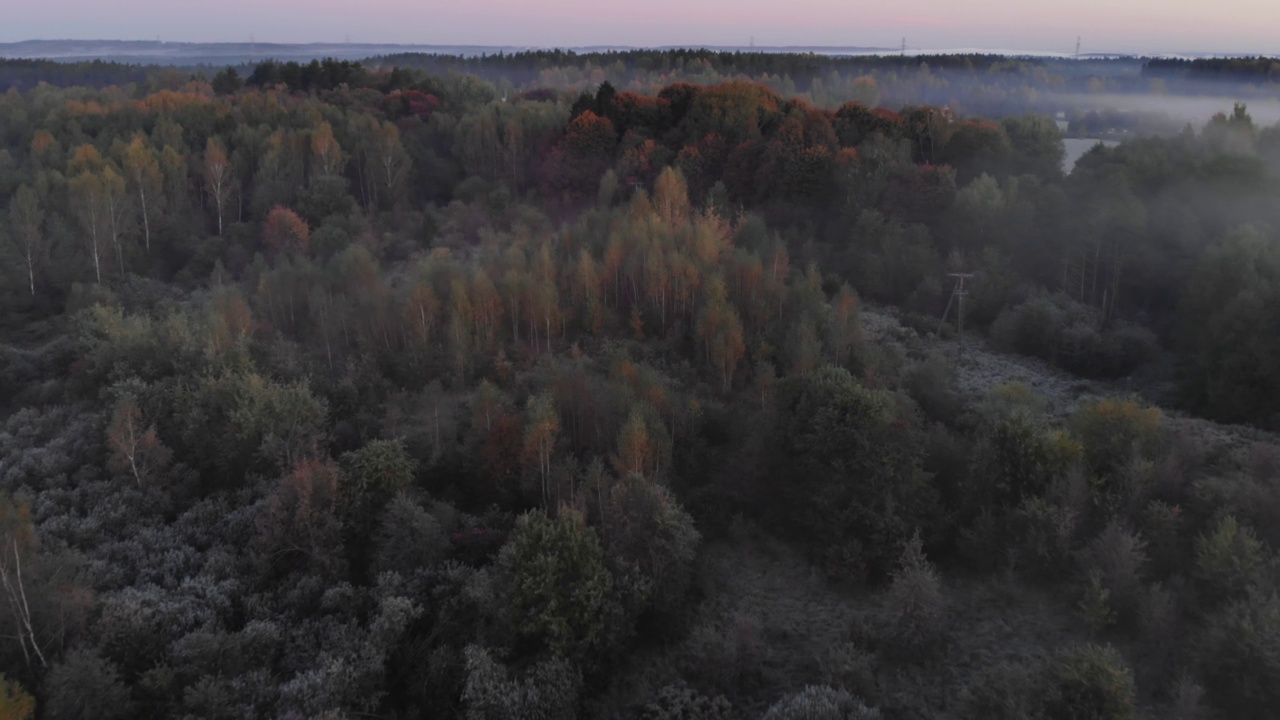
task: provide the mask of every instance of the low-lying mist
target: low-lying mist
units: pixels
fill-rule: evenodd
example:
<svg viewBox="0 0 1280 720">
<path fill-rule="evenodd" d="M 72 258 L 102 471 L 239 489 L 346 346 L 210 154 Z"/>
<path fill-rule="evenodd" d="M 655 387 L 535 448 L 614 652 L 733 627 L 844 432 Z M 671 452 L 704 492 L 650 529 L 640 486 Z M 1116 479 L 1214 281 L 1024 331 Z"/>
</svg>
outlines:
<svg viewBox="0 0 1280 720">
<path fill-rule="evenodd" d="M 1250 99 L 1245 101 L 1227 96 L 1184 96 L 1149 94 L 1145 95 L 1120 94 L 1057 94 L 1051 98 L 1063 107 L 1082 112 L 1110 110 L 1125 113 L 1163 114 L 1180 124 L 1189 123 L 1196 128 L 1201 127 L 1217 113 L 1230 113 L 1236 103 L 1246 102 L 1249 114 L 1257 126 L 1268 126 L 1280 123 L 1280 99 Z"/>
</svg>

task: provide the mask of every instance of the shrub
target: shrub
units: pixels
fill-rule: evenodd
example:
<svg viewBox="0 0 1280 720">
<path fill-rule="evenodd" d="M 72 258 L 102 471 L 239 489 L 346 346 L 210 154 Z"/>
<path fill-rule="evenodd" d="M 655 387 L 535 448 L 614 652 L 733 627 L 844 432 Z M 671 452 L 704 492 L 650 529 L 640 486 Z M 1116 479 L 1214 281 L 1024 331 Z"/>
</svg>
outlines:
<svg viewBox="0 0 1280 720">
<path fill-rule="evenodd" d="M 1280 601 L 1274 595 L 1262 596 L 1255 594 L 1227 607 L 1210 621 L 1199 658 L 1201 675 L 1213 706 L 1235 720 L 1260 720 L 1274 717 L 1280 704 Z"/>
<path fill-rule="evenodd" d="M 1092 400 L 1082 404 L 1069 421 L 1070 431 L 1082 442 L 1086 461 L 1096 474 L 1105 475 L 1119 469 L 1137 452 L 1144 457 L 1150 457 L 1158 447 L 1162 438 L 1163 415 L 1158 409 L 1141 406 L 1135 399 L 1108 398 Z"/>
<path fill-rule="evenodd" d="M 655 699 L 645 705 L 639 714 L 639 720 L 730 720 L 734 718 L 733 706 L 723 695 L 707 696 L 681 682 L 661 689 Z"/>
<path fill-rule="evenodd" d="M 1044 397 L 1027 385 L 1017 382 L 1008 382 L 1000 385 L 991 390 L 981 403 L 977 413 L 987 421 L 993 423 L 1020 414 L 1030 417 L 1040 416 L 1047 412 L 1048 405 Z"/>
<path fill-rule="evenodd" d="M 982 507 L 1014 507 L 1029 498 L 1042 496 L 1054 480 L 1063 476 L 1078 456 L 1079 450 L 1075 443 L 1057 433 L 1048 432 L 1027 414 L 1017 412 L 993 422 L 980 441 L 971 475 L 982 487 L 968 500 Z"/>
<path fill-rule="evenodd" d="M 418 569 L 431 567 L 445 558 L 450 546 L 449 536 L 439 520 L 402 492 L 390 502 L 382 513 L 380 526 L 375 539 L 374 565 L 379 572 L 392 571 L 407 575 Z"/>
<path fill-rule="evenodd" d="M 960 717 L 988 720 L 1024 720 L 1032 715 L 1032 692 L 1031 674 L 1024 665 L 1007 663 L 984 670 L 971 680 L 961 693 L 959 704 L 962 711 Z"/>
<path fill-rule="evenodd" d="M 1002 311 L 990 327 L 990 338 L 993 346 L 1001 350 L 1036 356 L 1053 361 L 1055 357 L 1060 334 L 1070 321 L 1062 309 L 1049 298 L 1039 297 Z"/>
<path fill-rule="evenodd" d="M 45 701 L 42 714 L 51 720 L 109 720 L 132 717 L 132 703 L 129 691 L 123 682 L 115 666 L 92 651 L 74 650 L 63 661 L 52 666 L 45 682 Z"/>
<path fill-rule="evenodd" d="M 1102 647 L 1088 644 L 1064 651 L 1047 671 L 1042 690 L 1043 705 L 1042 709 L 1044 720 L 1129 720 L 1136 717 L 1134 705 L 1135 685 L 1132 673 L 1119 653 L 1109 646 Z"/>
<path fill-rule="evenodd" d="M 878 720 L 881 716 L 879 711 L 869 707 L 846 691 L 823 686 L 809 686 L 800 692 L 783 699 L 773 705 L 763 716 L 763 720 Z"/>
<path fill-rule="evenodd" d="M 1210 604 L 1214 604 L 1242 597 L 1257 580 L 1263 564 L 1263 546 L 1249 526 L 1241 526 L 1234 516 L 1226 515 L 1220 517 L 1212 528 L 1197 538 L 1193 573 L 1200 596 Z"/>
<path fill-rule="evenodd" d="M 1156 335 L 1144 327 L 1121 321 L 1104 326 L 1100 311 L 1081 304 L 1063 295 L 1035 298 L 1003 311 L 991 326 L 990 335 L 993 345 L 1002 350 L 1040 357 L 1079 374 L 1091 377 L 1116 377 L 1129 374 L 1155 357 L 1159 349 Z"/>
<path fill-rule="evenodd" d="M 1110 606 L 1115 612 L 1117 621 L 1128 624 L 1136 620 L 1143 597 L 1143 573 L 1147 560 L 1145 552 L 1146 544 L 1140 535 L 1130 532 L 1114 520 L 1093 540 L 1087 545 L 1082 554 L 1082 564 L 1093 576 L 1109 596 Z"/>
<path fill-rule="evenodd" d="M 876 673 L 877 659 L 874 654 L 860 648 L 851 641 L 838 644 L 831 648 L 819 659 L 820 675 L 822 682 L 833 687 L 842 687 L 873 703 L 878 703 L 882 693 L 882 689 Z"/>
<path fill-rule="evenodd" d="M 1146 508 L 1141 517 L 1141 530 L 1143 537 L 1149 539 L 1148 549 L 1151 561 L 1152 576 L 1156 578 L 1165 578 L 1180 570 L 1186 554 L 1185 546 L 1186 542 L 1183 538 L 1184 521 L 1181 508 L 1155 499 Z"/>
<path fill-rule="evenodd" d="M 1147 590 L 1139 611 L 1138 624 L 1138 634 L 1141 640 L 1145 671 L 1157 677 L 1161 676 L 1160 670 L 1171 670 L 1177 658 L 1175 651 L 1182 643 L 1185 636 L 1179 625 L 1179 614 L 1178 599 L 1173 590 L 1167 588 L 1161 583 L 1153 583 Z"/>
<path fill-rule="evenodd" d="M 538 663 L 524 677 L 512 678 L 507 668 L 493 658 L 487 650 L 473 645 L 465 649 L 467 678 L 465 682 L 462 698 L 467 707 L 466 720 L 507 720 L 511 718 L 538 718 L 542 720 L 572 720 L 576 717 L 581 681 L 580 673 L 569 663 L 559 658 Z"/>
<path fill-rule="evenodd" d="M 1010 519 L 1013 538 L 1013 552 L 1018 566 L 1031 575 L 1038 577 L 1057 577 L 1070 568 L 1072 557 L 1072 542 L 1076 531 L 1077 515 L 1074 511 L 1042 498 L 1032 498 L 1023 502 L 1013 513 Z"/>
<path fill-rule="evenodd" d="M 913 365 L 906 373 L 903 379 L 903 385 L 910 396 L 930 419 L 953 426 L 965 411 L 964 399 L 956 389 L 956 377 L 953 369 L 946 358 L 935 354 L 923 362 Z"/>
<path fill-rule="evenodd" d="M 1111 591 L 1104 584 L 1101 571 L 1095 570 L 1090 571 L 1084 595 L 1078 606 L 1081 615 L 1094 634 L 1099 634 L 1114 624 L 1116 615 L 1112 608 Z"/>
<path fill-rule="evenodd" d="M 687 640 L 688 654 L 682 669 L 687 677 L 696 678 L 726 693 L 741 693 L 759 685 L 764 668 L 765 652 L 762 622 L 757 615 L 743 611 L 725 612 L 709 622 L 700 623 L 690 632 Z"/>
<path fill-rule="evenodd" d="M 1204 689 L 1188 676 L 1183 674 L 1173 687 L 1172 701 L 1168 716 L 1172 720 L 1207 720 L 1211 717 L 1209 709 L 1205 705 L 1204 701 L 1205 695 Z"/>
<path fill-rule="evenodd" d="M 20 683 L 16 681 L 8 681 L 0 672 L 0 718 L 7 720 L 31 720 L 35 712 L 35 699 L 24 690 Z"/>
</svg>

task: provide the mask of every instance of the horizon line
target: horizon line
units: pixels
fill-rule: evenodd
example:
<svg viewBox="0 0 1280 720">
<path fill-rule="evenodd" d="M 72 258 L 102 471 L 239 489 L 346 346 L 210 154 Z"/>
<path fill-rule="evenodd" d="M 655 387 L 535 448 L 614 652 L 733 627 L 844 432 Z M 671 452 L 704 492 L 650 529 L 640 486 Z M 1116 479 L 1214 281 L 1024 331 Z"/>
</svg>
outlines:
<svg viewBox="0 0 1280 720">
<path fill-rule="evenodd" d="M 1177 51 L 1144 52 L 1140 51 L 1095 51 L 1076 53 L 1072 51 L 968 47 L 933 48 L 907 46 L 905 54 L 900 46 L 805 44 L 757 45 L 741 45 L 681 43 L 646 45 L 604 43 L 584 45 L 556 44 L 495 44 L 473 43 L 326 41 L 289 42 L 244 40 L 193 41 L 185 40 L 99 38 L 89 39 L 57 38 L 30 38 L 16 41 L 0 41 L 0 47 L 52 43 L 82 44 L 105 43 L 163 46 L 242 46 L 296 48 L 320 47 L 417 48 L 443 48 L 531 52 L 544 51 L 589 52 L 662 51 L 687 50 L 732 51 L 743 53 L 787 51 L 816 54 L 859 54 L 871 56 L 903 55 L 913 57 L 936 55 L 991 55 L 1007 57 L 1054 57 L 1060 59 L 1105 59 L 1178 58 L 1183 57 L 1206 58 L 1274 58 L 1280 56 L 1261 52 Z M 58 59 L 36 57 L 6 59 Z"/>
</svg>

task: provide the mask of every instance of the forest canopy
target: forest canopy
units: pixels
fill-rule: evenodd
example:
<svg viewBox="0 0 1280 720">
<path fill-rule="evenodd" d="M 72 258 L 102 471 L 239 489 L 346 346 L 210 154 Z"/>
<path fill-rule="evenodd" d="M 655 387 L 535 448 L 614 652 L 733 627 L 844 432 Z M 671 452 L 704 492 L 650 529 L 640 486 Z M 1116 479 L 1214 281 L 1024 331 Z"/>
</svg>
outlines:
<svg viewBox="0 0 1280 720">
<path fill-rule="evenodd" d="M 1280 135 L 1238 102 L 1175 132 L 1136 131 L 1067 165 L 1058 108 L 1029 99 L 1028 88 L 1122 85 L 1102 61 L 1058 62 L 981 56 L 823 59 L 816 56 L 650 51 L 273 62 L 214 71 L 0 62 L 0 473 L 0 708 L 15 717 L 864 718 L 887 717 L 1270 718 L 1280 684 L 1276 565 L 1280 426 Z"/>
</svg>

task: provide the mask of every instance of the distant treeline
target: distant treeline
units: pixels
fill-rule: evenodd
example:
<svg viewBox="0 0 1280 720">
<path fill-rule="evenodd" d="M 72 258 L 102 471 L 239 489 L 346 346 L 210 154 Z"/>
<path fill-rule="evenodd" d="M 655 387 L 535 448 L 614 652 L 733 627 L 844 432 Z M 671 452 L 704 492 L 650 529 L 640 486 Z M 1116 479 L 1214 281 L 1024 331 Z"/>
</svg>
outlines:
<svg viewBox="0 0 1280 720">
<path fill-rule="evenodd" d="M 1280 82 L 1280 58 L 1260 57 L 1183 59 L 1153 59 L 1147 62 L 1143 70 L 1143 76 L 1151 78 L 1184 78 L 1190 80 L 1228 80 L 1238 82 Z"/>
<path fill-rule="evenodd" d="M 96 88 L 145 82 L 162 69 L 103 61 L 64 63 L 51 60 L 0 59 L 0 92 L 15 88 L 20 91 L 30 90 L 41 82 L 60 87 L 81 86 Z"/>
<path fill-rule="evenodd" d="M 363 87 L 368 85 L 369 77 L 360 63 L 329 58 L 322 60 L 313 60 L 309 63 L 303 64 L 293 61 L 283 63 L 272 60 L 265 61 L 257 65 L 247 81 L 250 86 L 259 87 L 283 84 L 296 91 L 332 90 L 343 85 L 351 87 Z"/>
<path fill-rule="evenodd" d="M 1013 57 L 991 54 L 844 56 L 815 53 L 742 52 L 701 49 L 596 51 L 542 50 L 474 56 L 410 53 L 371 57 L 362 62 L 329 58 L 307 62 L 269 60 L 256 64 L 232 64 L 235 74 L 209 66 L 177 68 L 102 61 L 64 63 L 51 60 L 0 60 L 0 91 L 33 89 L 40 81 L 56 87 L 79 86 L 97 88 L 135 84 L 147 91 L 221 73 L 221 89 L 283 85 L 294 91 L 313 92 L 346 87 L 405 87 L 422 82 L 425 76 L 472 75 L 516 92 L 544 88 L 591 92 L 606 79 L 619 88 L 652 94 L 671 82 L 715 83 L 744 77 L 761 82 L 784 95 L 803 95 L 819 106 L 834 108 L 850 99 L 893 107 L 911 103 L 945 105 L 965 114 L 992 116 L 1063 110 L 1027 99 L 1051 93 L 1147 93 L 1155 80 L 1165 83 L 1161 90 L 1181 94 L 1223 93 L 1225 84 L 1237 84 L 1229 90 L 1241 97 L 1254 97 L 1266 90 L 1257 86 L 1280 81 L 1280 59 L 1270 58 L 1197 59 L 1092 58 L 1084 59 Z M 875 96 L 866 94 L 868 79 L 878 87 Z"/>
<path fill-rule="evenodd" d="M 1043 65 L 1044 61 L 1039 59 L 1015 58 L 993 54 L 844 56 L 811 53 L 791 53 L 718 51 L 706 49 L 669 49 L 665 50 L 634 50 L 579 53 L 566 50 L 541 50 L 466 57 L 423 53 L 407 53 L 371 58 L 369 64 L 414 68 L 441 74 L 453 72 L 486 75 L 497 73 L 517 84 L 536 80 L 540 72 L 557 68 L 593 66 L 610 68 L 626 72 L 640 71 L 665 73 L 697 65 L 723 75 L 743 75 L 780 74 L 789 76 L 798 82 L 805 82 L 835 72 L 886 70 L 916 70 L 924 66 L 937 69 L 971 72 L 1001 71 L 1016 72 Z"/>
</svg>

